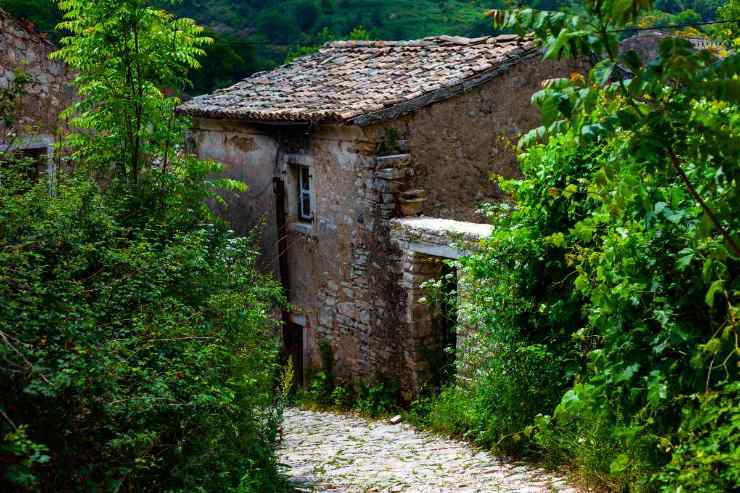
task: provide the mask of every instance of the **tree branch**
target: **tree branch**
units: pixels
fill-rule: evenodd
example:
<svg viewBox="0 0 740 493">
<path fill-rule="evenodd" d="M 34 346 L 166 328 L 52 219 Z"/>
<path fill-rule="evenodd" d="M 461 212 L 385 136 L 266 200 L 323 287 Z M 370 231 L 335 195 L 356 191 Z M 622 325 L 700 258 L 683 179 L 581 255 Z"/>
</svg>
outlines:
<svg viewBox="0 0 740 493">
<path fill-rule="evenodd" d="M 692 184 L 683 169 L 680 160 L 673 151 L 672 149 L 666 149 L 668 155 L 674 168 L 679 175 L 686 186 L 690 193 L 699 204 L 714 226 L 720 232 L 728 246 L 735 256 L 740 257 L 740 247 L 727 230 L 722 225 L 719 219 L 702 198 Z"/>
</svg>

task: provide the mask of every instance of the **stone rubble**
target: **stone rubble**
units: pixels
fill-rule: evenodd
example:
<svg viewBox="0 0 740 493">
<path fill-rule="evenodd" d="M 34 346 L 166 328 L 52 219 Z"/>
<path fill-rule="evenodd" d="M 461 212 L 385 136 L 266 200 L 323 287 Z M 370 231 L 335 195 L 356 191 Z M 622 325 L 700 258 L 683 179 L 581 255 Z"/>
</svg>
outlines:
<svg viewBox="0 0 740 493">
<path fill-rule="evenodd" d="M 327 493 L 378 493 L 382 492 L 405 493 L 444 493 L 449 492 L 472 493 L 577 493 L 576 489 L 567 484 L 562 478 L 537 468 L 477 450 L 465 443 L 418 431 L 409 425 L 367 420 L 359 417 L 291 409 L 285 412 L 283 441 L 279 451 L 281 463 L 289 466 L 288 473 L 298 492 Z"/>
</svg>

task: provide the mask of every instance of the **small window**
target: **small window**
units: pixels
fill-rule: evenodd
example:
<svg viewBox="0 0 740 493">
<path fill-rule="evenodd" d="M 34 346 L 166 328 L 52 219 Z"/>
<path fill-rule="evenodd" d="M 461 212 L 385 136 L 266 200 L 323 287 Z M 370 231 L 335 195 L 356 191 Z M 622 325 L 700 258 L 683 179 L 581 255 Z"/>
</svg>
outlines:
<svg viewBox="0 0 740 493">
<path fill-rule="evenodd" d="M 312 178 L 310 172 L 310 168 L 306 166 L 298 166 L 298 217 L 300 221 L 309 222 L 313 221 L 314 206 L 313 202 L 312 183 Z"/>
</svg>

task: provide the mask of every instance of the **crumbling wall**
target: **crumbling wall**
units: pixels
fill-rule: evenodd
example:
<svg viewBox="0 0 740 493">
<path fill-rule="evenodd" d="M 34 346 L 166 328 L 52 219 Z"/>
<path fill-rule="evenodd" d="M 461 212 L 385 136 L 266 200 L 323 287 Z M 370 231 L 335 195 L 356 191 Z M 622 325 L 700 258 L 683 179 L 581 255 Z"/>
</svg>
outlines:
<svg viewBox="0 0 740 493">
<path fill-rule="evenodd" d="M 32 83 L 26 88 L 28 95 L 22 99 L 18 127 L 24 134 L 41 134 L 54 135 L 59 127 L 59 114 L 73 102 L 74 94 L 71 83 L 73 77 L 62 62 L 49 60 L 49 54 L 56 50 L 55 46 L 41 35 L 33 31 L 31 26 L 15 19 L 0 9 L 0 87 L 8 87 L 15 79 L 15 70 L 22 70 L 32 78 Z"/>
</svg>

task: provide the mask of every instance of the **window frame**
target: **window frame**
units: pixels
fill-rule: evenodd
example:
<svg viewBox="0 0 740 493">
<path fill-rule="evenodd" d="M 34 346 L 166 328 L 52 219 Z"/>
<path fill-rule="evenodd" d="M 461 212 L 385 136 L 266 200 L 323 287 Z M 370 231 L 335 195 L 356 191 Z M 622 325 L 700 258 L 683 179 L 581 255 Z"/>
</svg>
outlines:
<svg viewBox="0 0 740 493">
<path fill-rule="evenodd" d="M 297 201 L 296 216 L 299 221 L 305 223 L 313 223 L 315 216 L 315 204 L 313 190 L 313 177 L 310 166 L 299 164 L 295 164 L 297 175 Z M 305 213 L 304 206 L 308 200 L 308 214 Z"/>
</svg>

